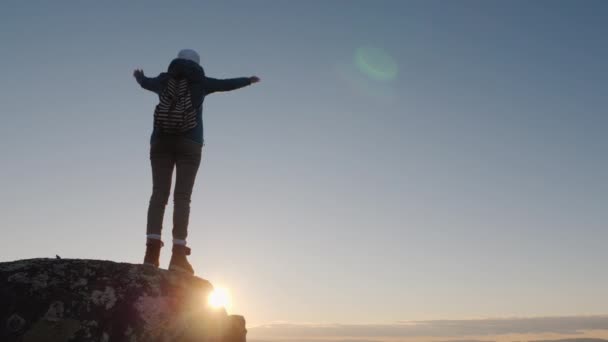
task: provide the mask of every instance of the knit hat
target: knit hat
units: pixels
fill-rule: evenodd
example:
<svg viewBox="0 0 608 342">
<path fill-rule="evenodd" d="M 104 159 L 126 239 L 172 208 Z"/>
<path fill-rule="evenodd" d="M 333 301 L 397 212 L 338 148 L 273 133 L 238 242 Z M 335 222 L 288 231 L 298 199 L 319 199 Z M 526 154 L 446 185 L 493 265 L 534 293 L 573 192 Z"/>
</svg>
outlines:
<svg viewBox="0 0 608 342">
<path fill-rule="evenodd" d="M 194 62 L 198 64 L 200 64 L 200 59 L 199 54 L 195 51 L 191 49 L 182 49 L 178 54 L 177 58 L 189 60 Z"/>
</svg>

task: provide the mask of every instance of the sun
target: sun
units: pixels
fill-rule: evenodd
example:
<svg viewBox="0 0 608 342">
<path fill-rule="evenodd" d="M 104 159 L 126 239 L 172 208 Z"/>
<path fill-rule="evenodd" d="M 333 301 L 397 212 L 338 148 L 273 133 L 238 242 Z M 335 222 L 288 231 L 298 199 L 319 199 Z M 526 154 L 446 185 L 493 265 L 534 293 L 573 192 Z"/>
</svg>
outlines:
<svg viewBox="0 0 608 342">
<path fill-rule="evenodd" d="M 216 308 L 226 308 L 230 303 L 230 296 L 228 290 L 224 288 L 216 288 L 211 292 L 208 297 L 208 303 L 211 307 Z"/>
</svg>

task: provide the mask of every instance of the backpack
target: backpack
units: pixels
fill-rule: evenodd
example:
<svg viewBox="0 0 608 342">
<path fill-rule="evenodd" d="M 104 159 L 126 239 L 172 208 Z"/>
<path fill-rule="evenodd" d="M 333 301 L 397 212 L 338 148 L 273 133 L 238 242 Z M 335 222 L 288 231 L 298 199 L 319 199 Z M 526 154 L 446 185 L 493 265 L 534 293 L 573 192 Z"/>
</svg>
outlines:
<svg viewBox="0 0 608 342">
<path fill-rule="evenodd" d="M 160 95 L 160 100 L 154 111 L 154 127 L 165 133 L 172 134 L 177 134 L 182 133 L 196 127 L 196 110 L 192 107 L 191 94 L 187 79 L 180 79 L 170 78 L 167 85 Z"/>
</svg>

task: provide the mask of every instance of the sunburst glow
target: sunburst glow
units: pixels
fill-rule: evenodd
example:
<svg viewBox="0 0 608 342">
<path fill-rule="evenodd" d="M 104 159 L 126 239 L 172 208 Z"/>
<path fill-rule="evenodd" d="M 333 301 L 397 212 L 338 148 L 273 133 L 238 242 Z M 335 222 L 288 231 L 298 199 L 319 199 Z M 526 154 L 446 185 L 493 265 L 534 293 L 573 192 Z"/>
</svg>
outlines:
<svg viewBox="0 0 608 342">
<path fill-rule="evenodd" d="M 224 288 L 215 288 L 213 292 L 211 292 L 208 298 L 208 304 L 214 308 L 226 308 L 230 303 L 230 296 L 228 290 Z"/>
</svg>

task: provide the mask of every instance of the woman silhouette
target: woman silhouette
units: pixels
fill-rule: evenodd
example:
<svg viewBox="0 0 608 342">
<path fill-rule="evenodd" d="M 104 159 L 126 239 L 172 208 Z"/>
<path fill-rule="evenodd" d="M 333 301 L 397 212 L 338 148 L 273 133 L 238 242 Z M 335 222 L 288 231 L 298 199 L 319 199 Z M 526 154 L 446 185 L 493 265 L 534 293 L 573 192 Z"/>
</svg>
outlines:
<svg viewBox="0 0 608 342">
<path fill-rule="evenodd" d="M 195 127 L 180 132 L 170 131 L 159 122 L 155 112 L 155 123 L 150 142 L 150 157 L 152 169 L 153 191 L 150 199 L 147 217 L 147 238 L 144 264 L 159 267 L 160 248 L 164 245 L 161 239 L 162 223 L 166 205 L 169 199 L 173 169 L 177 171 L 174 191 L 173 234 L 173 246 L 169 269 L 187 272 L 193 275 L 194 271 L 187 258 L 191 251 L 186 242 L 188 227 L 191 195 L 197 172 L 201 161 L 202 149 L 204 145 L 203 133 L 202 106 L 205 96 L 215 92 L 235 90 L 260 81 L 257 76 L 226 79 L 217 79 L 206 77 L 203 69 L 200 65 L 200 57 L 196 51 L 189 49 L 179 51 L 177 58 L 171 61 L 167 71 L 153 78 L 146 77 L 141 69 L 136 69 L 133 75 L 142 88 L 157 93 L 160 99 L 171 80 L 186 80 L 192 106 L 195 111 Z"/>
</svg>

